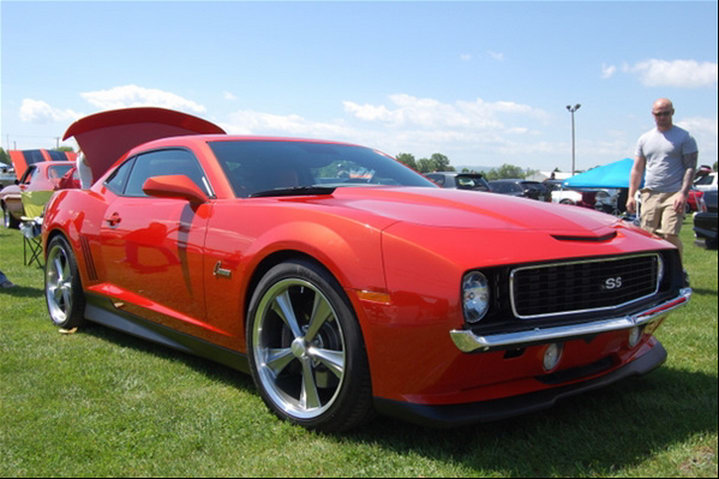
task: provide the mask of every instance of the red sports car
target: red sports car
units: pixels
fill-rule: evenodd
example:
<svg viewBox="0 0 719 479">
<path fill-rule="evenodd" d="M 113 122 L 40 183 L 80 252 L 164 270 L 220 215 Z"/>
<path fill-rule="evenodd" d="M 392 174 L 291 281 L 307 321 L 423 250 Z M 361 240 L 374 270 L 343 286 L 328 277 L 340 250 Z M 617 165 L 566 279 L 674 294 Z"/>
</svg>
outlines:
<svg viewBox="0 0 719 479">
<path fill-rule="evenodd" d="M 28 165 L 23 174 L 15 184 L 4 187 L 0 192 L 0 208 L 3 214 L 3 223 L 5 228 L 14 228 L 18 226 L 21 217 L 25 215 L 22 199 L 22 192 L 45 191 L 52 191 L 60 188 L 61 179 L 76 165 L 71 161 L 42 161 Z"/>
<path fill-rule="evenodd" d="M 79 141 L 97 180 L 90 190 L 63 190 L 52 197 L 43 224 L 46 299 L 51 319 L 60 328 L 75 328 L 87 319 L 250 372 L 265 403 L 279 417 L 315 430 L 334 431 L 355 427 L 377 411 L 426 424 L 449 425 L 498 419 L 547 407 L 562 398 L 648 372 L 662 364 L 667 352 L 652 334 L 668 313 L 690 300 L 677 250 L 670 244 L 610 216 L 593 211 L 481 192 L 441 189 L 404 165 L 373 149 L 338 142 L 276 138 L 230 136 L 211 123 L 177 112 L 150 107 L 98 113 L 75 122 L 65 134 Z"/>
</svg>

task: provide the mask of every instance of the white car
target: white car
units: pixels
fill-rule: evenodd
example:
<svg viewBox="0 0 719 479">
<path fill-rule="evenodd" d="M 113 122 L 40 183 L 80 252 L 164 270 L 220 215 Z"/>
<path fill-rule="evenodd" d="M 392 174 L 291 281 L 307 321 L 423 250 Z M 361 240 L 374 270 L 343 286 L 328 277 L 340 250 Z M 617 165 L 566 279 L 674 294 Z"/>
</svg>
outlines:
<svg viewBox="0 0 719 479">
<path fill-rule="evenodd" d="M 594 199 L 594 205 L 595 209 L 617 215 L 619 214 L 618 205 L 618 201 L 619 189 L 588 189 L 587 192 L 596 192 Z M 583 191 L 568 189 L 560 189 L 551 192 L 551 201 L 554 203 L 577 205 L 581 205 L 583 200 Z"/>
<path fill-rule="evenodd" d="M 718 176 L 717 172 L 711 172 L 696 179 L 693 184 L 698 190 L 702 191 L 717 190 L 717 176 Z"/>
</svg>

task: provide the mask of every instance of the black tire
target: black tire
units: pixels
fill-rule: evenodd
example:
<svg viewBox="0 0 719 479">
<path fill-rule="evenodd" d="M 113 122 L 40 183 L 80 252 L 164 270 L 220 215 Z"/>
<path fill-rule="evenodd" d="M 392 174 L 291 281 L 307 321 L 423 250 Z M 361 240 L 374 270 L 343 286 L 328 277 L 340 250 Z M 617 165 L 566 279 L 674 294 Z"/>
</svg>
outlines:
<svg viewBox="0 0 719 479">
<path fill-rule="evenodd" d="M 263 277 L 252 295 L 247 320 L 247 346 L 252 376 L 264 402 L 278 417 L 307 428 L 327 432 L 337 432 L 347 430 L 366 422 L 372 415 L 371 381 L 364 343 L 359 325 L 348 300 L 336 280 L 323 268 L 311 262 L 302 260 L 289 260 L 270 269 Z"/>
<path fill-rule="evenodd" d="M 84 322 L 85 298 L 73 251 L 66 239 L 61 236 L 55 236 L 48 245 L 45 266 L 45 296 L 49 314 L 54 324 L 63 329 L 70 329 L 81 326 Z"/>
<path fill-rule="evenodd" d="M 4 228 L 9 229 L 13 228 L 14 229 L 19 227 L 19 221 L 13 217 L 11 213 L 7 210 L 5 205 L 1 207 L 3 214 L 3 224 Z"/>
</svg>

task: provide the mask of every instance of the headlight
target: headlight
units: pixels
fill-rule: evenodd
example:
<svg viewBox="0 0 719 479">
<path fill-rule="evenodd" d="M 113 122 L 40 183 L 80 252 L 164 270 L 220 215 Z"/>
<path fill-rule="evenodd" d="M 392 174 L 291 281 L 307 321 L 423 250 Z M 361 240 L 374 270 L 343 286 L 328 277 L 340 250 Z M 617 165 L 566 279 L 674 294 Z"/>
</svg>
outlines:
<svg viewBox="0 0 719 479">
<path fill-rule="evenodd" d="M 474 271 L 466 274 L 463 279 L 462 284 L 463 308 L 465 320 L 470 323 L 475 323 L 482 319 L 488 311 L 490 302 L 490 291 L 489 284 L 486 277 L 482 273 Z"/>
</svg>

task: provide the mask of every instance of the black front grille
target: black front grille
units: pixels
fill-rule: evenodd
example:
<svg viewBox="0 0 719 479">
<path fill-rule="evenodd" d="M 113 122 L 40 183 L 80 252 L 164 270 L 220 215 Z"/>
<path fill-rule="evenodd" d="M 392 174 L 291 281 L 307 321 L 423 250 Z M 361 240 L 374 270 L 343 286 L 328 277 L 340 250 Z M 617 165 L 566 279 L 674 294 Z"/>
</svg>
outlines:
<svg viewBox="0 0 719 479">
<path fill-rule="evenodd" d="M 611 308 L 630 303 L 654 294 L 658 289 L 658 283 L 661 267 L 661 260 L 657 254 L 647 254 L 625 257 L 616 257 L 540 265 L 516 268 L 511 273 L 511 283 L 512 305 L 515 315 L 521 318 L 535 317 L 593 311 Z"/>
</svg>

